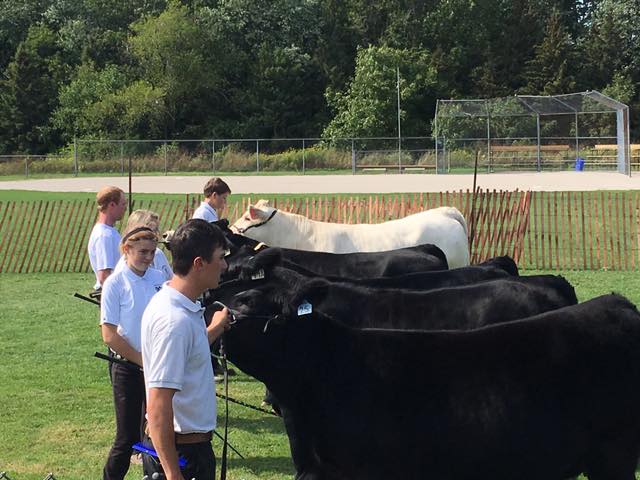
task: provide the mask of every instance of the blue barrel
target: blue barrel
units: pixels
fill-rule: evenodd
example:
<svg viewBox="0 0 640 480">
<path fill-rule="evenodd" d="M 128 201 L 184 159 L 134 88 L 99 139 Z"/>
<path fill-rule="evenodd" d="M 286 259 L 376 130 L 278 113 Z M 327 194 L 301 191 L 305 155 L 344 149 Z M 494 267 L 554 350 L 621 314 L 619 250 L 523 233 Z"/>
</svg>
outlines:
<svg viewBox="0 0 640 480">
<path fill-rule="evenodd" d="M 585 161 L 583 158 L 579 157 L 577 157 L 575 163 L 575 171 L 583 171 L 584 169 Z"/>
</svg>

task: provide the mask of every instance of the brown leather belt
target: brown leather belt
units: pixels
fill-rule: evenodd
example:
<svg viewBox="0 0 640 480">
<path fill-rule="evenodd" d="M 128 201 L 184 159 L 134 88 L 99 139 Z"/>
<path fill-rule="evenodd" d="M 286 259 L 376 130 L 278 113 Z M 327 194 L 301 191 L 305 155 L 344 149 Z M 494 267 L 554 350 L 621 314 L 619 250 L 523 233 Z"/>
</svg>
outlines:
<svg viewBox="0 0 640 480">
<path fill-rule="evenodd" d="M 176 440 L 176 444 L 192 444 L 208 442 L 212 441 L 212 432 L 183 433 L 178 433 L 176 432 L 175 436 Z"/>
</svg>

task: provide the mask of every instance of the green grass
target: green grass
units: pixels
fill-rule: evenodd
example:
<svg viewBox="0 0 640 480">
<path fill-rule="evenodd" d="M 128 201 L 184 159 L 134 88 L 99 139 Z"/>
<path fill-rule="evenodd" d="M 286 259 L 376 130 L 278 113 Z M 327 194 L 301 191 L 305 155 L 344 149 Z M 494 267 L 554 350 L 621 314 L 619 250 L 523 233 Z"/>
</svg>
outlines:
<svg viewBox="0 0 640 480">
<path fill-rule="evenodd" d="M 0 418 L 0 471 L 6 471 L 14 480 L 40 480 L 51 470 L 60 480 L 81 480 L 99 478 L 114 432 L 113 410 L 106 363 L 92 357 L 94 350 L 104 351 L 97 326 L 98 318 L 97 307 L 73 298 L 74 291 L 87 292 L 92 282 L 92 276 L 87 274 L 2 274 L 0 278 L 0 320 L 2 327 L 0 335 L 0 376 L 2 380 Z M 293 469 L 289 455 L 288 443 L 280 419 L 230 404 L 230 442 L 245 455 L 246 461 L 231 455 L 229 480 L 276 479 L 291 478 Z M 626 295 L 636 304 L 640 303 L 640 277 L 634 272 L 562 272 L 575 287 L 581 301 L 613 291 Z M 260 404 L 263 387 L 256 381 L 242 374 L 230 380 L 230 395 L 254 405 Z M 133 465 L 127 480 L 141 479 L 141 468 Z M 219 458 L 221 443 L 214 439 L 214 449 Z M 527 271 L 523 274 L 552 272 Z"/>
<path fill-rule="evenodd" d="M 0 278 L 0 319 L 2 326 L 0 337 L 0 376 L 3 384 L 0 393 L 0 469 L 16 480 L 41 480 L 50 470 L 61 480 L 82 480 L 99 478 L 114 434 L 113 406 L 106 362 L 96 359 L 92 356 L 95 351 L 104 351 L 98 328 L 98 308 L 72 297 L 73 292 L 87 292 L 92 283 L 92 276 L 85 274 L 33 274 L 19 275 L 3 274 Z M 289 456 L 288 444 L 280 419 L 230 404 L 230 441 L 247 459 L 243 460 L 231 455 L 229 479 L 280 479 L 289 476 L 293 469 Z M 258 406 L 264 389 L 258 382 L 244 375 L 230 379 L 230 396 Z M 141 479 L 141 468 L 134 465 L 126 479 Z M 214 450 L 220 455 L 221 442 L 214 439 Z"/>
</svg>

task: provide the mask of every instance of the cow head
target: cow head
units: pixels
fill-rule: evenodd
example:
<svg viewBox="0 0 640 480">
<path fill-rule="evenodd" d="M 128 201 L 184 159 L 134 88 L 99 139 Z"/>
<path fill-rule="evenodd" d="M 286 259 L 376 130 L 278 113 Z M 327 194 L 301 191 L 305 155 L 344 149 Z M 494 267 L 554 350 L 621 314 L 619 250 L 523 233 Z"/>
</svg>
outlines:
<svg viewBox="0 0 640 480">
<path fill-rule="evenodd" d="M 487 260 L 478 264 L 478 266 L 488 267 L 492 267 L 497 268 L 503 270 L 509 274 L 513 276 L 519 276 L 519 272 L 518 267 L 516 263 L 511 257 L 507 256 L 499 256 Z"/>
<path fill-rule="evenodd" d="M 230 227 L 233 232 L 239 234 L 244 235 L 248 230 L 262 226 L 268 223 L 278 210 L 268 205 L 270 201 L 262 199 L 258 201 L 255 205 L 249 205 L 246 212 Z"/>
</svg>

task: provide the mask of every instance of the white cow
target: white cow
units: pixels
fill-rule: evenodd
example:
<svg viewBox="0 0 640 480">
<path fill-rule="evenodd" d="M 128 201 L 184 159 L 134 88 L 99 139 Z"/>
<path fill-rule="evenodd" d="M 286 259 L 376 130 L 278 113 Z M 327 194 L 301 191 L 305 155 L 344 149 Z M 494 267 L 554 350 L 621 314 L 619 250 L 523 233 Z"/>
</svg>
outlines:
<svg viewBox="0 0 640 480">
<path fill-rule="evenodd" d="M 439 247 L 445 253 L 450 269 L 465 266 L 470 263 L 466 222 L 460 211 L 453 207 L 442 207 L 428 210 L 399 219 L 378 224 L 343 224 L 314 221 L 300 215 L 280 211 L 270 206 L 268 200 L 260 200 L 254 205 L 250 205 L 244 215 L 231 226 L 232 231 L 262 242 L 270 246 L 302 250 L 341 253 L 384 251 L 430 243 Z"/>
</svg>

